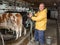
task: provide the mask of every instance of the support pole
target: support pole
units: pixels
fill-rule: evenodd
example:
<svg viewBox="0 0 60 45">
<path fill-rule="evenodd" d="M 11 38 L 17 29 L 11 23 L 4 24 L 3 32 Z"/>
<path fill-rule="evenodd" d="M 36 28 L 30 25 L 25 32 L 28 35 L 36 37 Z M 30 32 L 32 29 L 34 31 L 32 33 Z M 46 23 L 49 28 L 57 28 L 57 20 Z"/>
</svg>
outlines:
<svg viewBox="0 0 60 45">
<path fill-rule="evenodd" d="M 33 32 L 32 27 L 33 29 L 33 23 L 31 19 L 29 18 L 30 30 L 30 35 L 29 40 L 30 42 L 33 37 Z"/>
<path fill-rule="evenodd" d="M 57 32 L 56 30 L 57 34 L 57 45 L 60 45 L 59 42 L 60 44 L 59 39 L 59 9 L 58 12 L 58 16 L 56 21 L 57 25 Z"/>
<path fill-rule="evenodd" d="M 0 45 L 5 45 L 3 36 L 0 32 Z"/>
</svg>

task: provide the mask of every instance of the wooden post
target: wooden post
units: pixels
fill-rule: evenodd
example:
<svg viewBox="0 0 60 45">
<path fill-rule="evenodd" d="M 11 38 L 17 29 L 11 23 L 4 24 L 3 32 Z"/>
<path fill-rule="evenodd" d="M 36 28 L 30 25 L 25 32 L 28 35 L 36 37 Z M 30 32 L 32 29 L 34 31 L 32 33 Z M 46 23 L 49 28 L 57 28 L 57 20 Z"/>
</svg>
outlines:
<svg viewBox="0 0 60 45">
<path fill-rule="evenodd" d="M 56 29 L 57 35 L 57 45 L 60 45 L 59 42 L 60 44 L 59 39 L 59 8 L 58 11 L 58 17 L 56 21 L 58 22 L 56 22 L 57 24 L 57 31 Z"/>
<path fill-rule="evenodd" d="M 14 0 L 14 11 L 16 8 L 16 0 Z"/>
</svg>

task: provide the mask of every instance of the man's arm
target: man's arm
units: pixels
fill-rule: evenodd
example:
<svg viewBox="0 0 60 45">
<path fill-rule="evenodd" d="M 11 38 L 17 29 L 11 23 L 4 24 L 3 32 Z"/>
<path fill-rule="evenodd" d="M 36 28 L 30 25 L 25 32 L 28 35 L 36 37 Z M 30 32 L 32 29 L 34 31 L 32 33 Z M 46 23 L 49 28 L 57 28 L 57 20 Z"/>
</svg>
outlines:
<svg viewBox="0 0 60 45">
<path fill-rule="evenodd" d="M 45 13 L 41 14 L 37 14 L 39 15 L 37 17 L 33 16 L 30 18 L 34 21 L 40 21 L 45 18 L 47 18 L 47 14 Z"/>
</svg>

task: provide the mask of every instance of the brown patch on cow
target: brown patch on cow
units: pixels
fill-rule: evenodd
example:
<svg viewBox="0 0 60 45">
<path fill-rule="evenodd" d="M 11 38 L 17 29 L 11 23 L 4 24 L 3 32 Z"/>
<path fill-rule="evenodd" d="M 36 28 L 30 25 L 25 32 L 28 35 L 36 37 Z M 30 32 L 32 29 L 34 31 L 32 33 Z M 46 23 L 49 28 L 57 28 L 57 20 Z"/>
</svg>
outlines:
<svg viewBox="0 0 60 45">
<path fill-rule="evenodd" d="M 22 17 L 19 13 L 16 14 L 17 20 L 17 25 L 21 24 L 20 23 L 20 21 Z"/>
<path fill-rule="evenodd" d="M 8 14 L 4 13 L 2 16 L 2 20 L 4 23 L 4 20 L 8 17 L 6 15 Z"/>
<path fill-rule="evenodd" d="M 17 13 L 16 15 L 17 17 L 21 17 L 21 14 Z"/>
<path fill-rule="evenodd" d="M 8 17 L 9 19 L 12 15 L 12 13 L 8 13 Z"/>
<path fill-rule="evenodd" d="M 0 24 L 2 21 L 2 19 L 0 15 Z"/>
</svg>

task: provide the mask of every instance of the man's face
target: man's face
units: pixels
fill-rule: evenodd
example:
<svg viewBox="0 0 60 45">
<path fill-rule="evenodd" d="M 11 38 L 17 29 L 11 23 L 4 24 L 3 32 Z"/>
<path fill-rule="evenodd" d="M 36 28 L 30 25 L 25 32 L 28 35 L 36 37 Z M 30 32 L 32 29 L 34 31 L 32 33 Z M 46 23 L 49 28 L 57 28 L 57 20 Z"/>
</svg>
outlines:
<svg viewBox="0 0 60 45">
<path fill-rule="evenodd" d="M 44 8 L 44 4 L 40 4 L 39 6 L 39 10 L 42 11 Z"/>
</svg>

